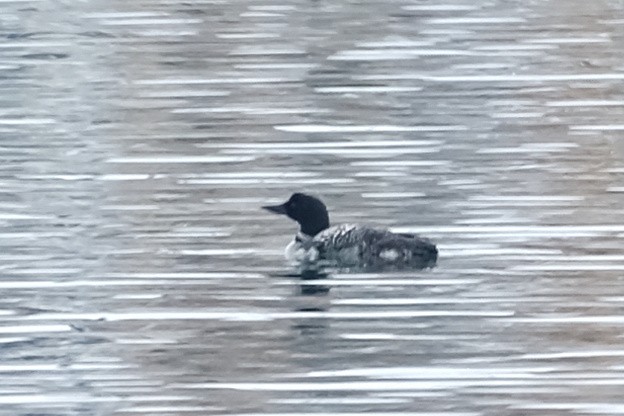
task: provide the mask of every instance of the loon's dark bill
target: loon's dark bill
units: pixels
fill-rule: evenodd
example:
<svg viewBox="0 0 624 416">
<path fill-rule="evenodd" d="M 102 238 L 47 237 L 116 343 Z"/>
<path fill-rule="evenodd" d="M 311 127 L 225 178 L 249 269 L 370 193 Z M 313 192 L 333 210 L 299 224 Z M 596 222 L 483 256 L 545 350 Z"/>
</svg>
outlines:
<svg viewBox="0 0 624 416">
<path fill-rule="evenodd" d="M 285 204 L 281 204 L 283 205 L 269 206 L 263 206 L 262 208 L 266 210 L 277 214 L 286 215 L 287 213 Z"/>
</svg>

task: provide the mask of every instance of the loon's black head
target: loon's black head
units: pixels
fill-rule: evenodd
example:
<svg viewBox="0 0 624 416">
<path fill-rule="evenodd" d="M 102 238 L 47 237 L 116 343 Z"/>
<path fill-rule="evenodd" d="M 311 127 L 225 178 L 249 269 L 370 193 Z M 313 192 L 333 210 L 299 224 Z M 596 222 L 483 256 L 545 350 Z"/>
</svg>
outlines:
<svg viewBox="0 0 624 416">
<path fill-rule="evenodd" d="M 275 206 L 263 206 L 262 208 L 274 213 L 285 215 L 299 223 L 302 232 L 307 235 L 313 236 L 329 227 L 329 218 L 326 206 L 318 199 L 312 196 L 300 193 L 294 193 L 286 203 Z"/>
</svg>

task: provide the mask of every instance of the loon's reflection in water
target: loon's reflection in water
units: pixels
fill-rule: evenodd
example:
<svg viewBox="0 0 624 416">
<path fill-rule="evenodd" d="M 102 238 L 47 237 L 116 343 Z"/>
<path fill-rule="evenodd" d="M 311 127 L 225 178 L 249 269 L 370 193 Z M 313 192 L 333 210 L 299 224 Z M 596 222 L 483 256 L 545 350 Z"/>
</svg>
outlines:
<svg viewBox="0 0 624 416">
<path fill-rule="evenodd" d="M 302 281 L 300 285 L 300 295 L 325 295 L 329 293 L 330 287 L 318 281 L 323 280 L 330 278 L 330 274 L 326 272 L 315 270 L 303 270 L 299 276 Z"/>
<path fill-rule="evenodd" d="M 272 274 L 273 277 L 293 279 L 292 280 L 299 283 L 295 285 L 298 289 L 298 295 L 327 295 L 331 288 L 325 283 L 327 279 L 331 278 L 331 272 L 323 268 L 314 268 L 304 267 L 294 269 L 289 273 L 282 273 Z"/>
</svg>

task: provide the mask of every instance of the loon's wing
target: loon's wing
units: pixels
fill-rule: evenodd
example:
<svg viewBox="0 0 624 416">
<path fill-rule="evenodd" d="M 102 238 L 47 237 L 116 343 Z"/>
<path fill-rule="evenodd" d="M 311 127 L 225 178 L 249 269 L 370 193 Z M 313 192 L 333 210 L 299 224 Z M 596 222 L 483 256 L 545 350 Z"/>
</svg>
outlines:
<svg viewBox="0 0 624 416">
<path fill-rule="evenodd" d="M 394 234 L 408 239 L 418 240 L 430 243 L 430 240 L 426 238 L 419 236 L 421 235 L 410 233 L 398 233 Z"/>
<path fill-rule="evenodd" d="M 394 233 L 387 231 L 380 230 L 379 237 L 371 243 L 371 251 L 373 255 L 387 262 L 407 264 L 418 267 L 429 267 L 435 264 L 437 260 L 438 252 L 436 247 L 433 243 L 426 239 L 414 234 L 402 233 Z"/>
<path fill-rule="evenodd" d="M 340 224 L 342 225 L 333 226 L 321 232 L 313 238 L 315 246 L 323 248 L 329 248 L 337 250 L 358 246 L 365 248 L 372 247 L 382 242 L 388 244 L 392 242 L 402 246 L 410 245 L 422 243 L 431 245 L 430 241 L 415 234 L 403 233 L 393 233 L 388 230 L 375 228 L 354 224 Z"/>
<path fill-rule="evenodd" d="M 351 224 L 340 224 L 342 225 L 332 226 L 318 234 L 313 239 L 315 245 L 326 250 L 339 250 L 358 245 L 362 239 L 361 231 L 361 227 Z"/>
<path fill-rule="evenodd" d="M 384 229 L 380 229 L 357 225 L 344 224 L 328 228 L 315 236 L 313 240 L 321 258 L 338 260 L 344 263 L 353 262 L 360 262 L 364 264 L 383 262 L 413 264 L 424 267 L 434 264 L 437 259 L 437 248 L 427 240 L 412 234 L 396 234 Z"/>
</svg>

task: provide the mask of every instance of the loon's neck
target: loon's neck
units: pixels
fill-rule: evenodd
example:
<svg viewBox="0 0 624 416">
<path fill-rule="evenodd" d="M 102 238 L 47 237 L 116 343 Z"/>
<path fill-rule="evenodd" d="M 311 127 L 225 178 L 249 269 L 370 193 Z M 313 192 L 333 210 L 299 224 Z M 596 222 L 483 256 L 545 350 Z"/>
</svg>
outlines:
<svg viewBox="0 0 624 416">
<path fill-rule="evenodd" d="M 301 231 L 300 231 L 296 234 L 295 239 L 295 241 L 299 243 L 302 243 L 307 242 L 313 239 L 313 236 L 311 236 Z"/>
<path fill-rule="evenodd" d="M 316 235 L 326 229 L 330 227 L 329 216 L 325 209 L 321 212 L 318 212 L 308 217 L 303 221 L 301 220 L 297 220 L 300 226 L 299 232 L 312 237 Z"/>
</svg>

